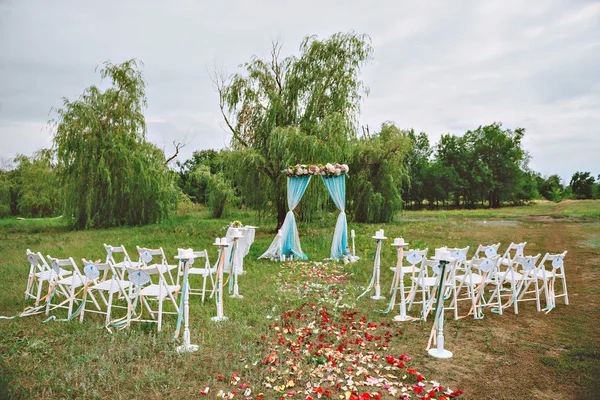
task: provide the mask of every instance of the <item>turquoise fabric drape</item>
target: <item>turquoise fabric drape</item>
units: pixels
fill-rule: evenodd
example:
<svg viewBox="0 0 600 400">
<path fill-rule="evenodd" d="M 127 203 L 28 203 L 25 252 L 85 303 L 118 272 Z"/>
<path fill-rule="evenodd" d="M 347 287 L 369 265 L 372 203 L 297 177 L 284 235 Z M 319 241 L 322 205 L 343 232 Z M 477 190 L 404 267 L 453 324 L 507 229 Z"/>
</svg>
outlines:
<svg viewBox="0 0 600 400">
<path fill-rule="evenodd" d="M 281 228 L 282 232 L 282 254 L 288 257 L 292 255 L 296 258 L 307 259 L 307 255 L 303 253 L 301 248 L 298 231 L 293 210 L 296 208 L 305 192 L 311 178 L 310 174 L 302 177 L 287 177 L 287 201 L 289 210 Z"/>
<path fill-rule="evenodd" d="M 350 253 L 348 246 L 347 219 L 345 212 L 345 195 L 346 191 L 345 186 L 345 174 L 330 177 L 322 176 L 323 181 L 335 205 L 341 212 L 338 217 L 334 233 L 330 254 L 330 258 L 338 260 L 344 257 L 348 257 Z"/>
</svg>

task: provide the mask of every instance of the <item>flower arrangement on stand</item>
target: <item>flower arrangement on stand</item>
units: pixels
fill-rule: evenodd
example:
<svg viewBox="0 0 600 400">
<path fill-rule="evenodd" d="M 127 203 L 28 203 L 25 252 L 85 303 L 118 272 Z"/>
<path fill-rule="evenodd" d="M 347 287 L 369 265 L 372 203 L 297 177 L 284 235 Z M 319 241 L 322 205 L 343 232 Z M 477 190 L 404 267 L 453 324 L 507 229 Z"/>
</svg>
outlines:
<svg viewBox="0 0 600 400">
<path fill-rule="evenodd" d="M 348 165 L 344 164 L 335 163 L 335 164 L 328 163 L 324 165 L 322 164 L 311 165 L 303 164 L 297 164 L 289 167 L 283 171 L 288 177 L 297 177 L 317 175 L 322 175 L 328 177 L 339 176 L 343 174 L 347 174 L 349 170 Z"/>
</svg>

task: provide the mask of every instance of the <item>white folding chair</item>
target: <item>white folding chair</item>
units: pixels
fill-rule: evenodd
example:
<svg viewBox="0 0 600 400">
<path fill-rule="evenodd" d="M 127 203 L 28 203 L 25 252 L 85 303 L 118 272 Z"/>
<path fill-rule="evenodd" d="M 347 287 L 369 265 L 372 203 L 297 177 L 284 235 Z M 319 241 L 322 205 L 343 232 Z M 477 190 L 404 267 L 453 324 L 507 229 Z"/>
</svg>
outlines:
<svg viewBox="0 0 600 400">
<path fill-rule="evenodd" d="M 143 270 L 160 268 L 163 273 L 168 273 L 172 285 L 176 284 L 171 271 L 179 267 L 176 265 L 168 264 L 168 262 L 162 247 L 155 249 L 144 248 L 136 246 L 139 256 L 139 267 Z M 160 261 L 154 262 L 155 257 Z"/>
<path fill-rule="evenodd" d="M 532 270 L 540 257 L 526 257 L 521 254 L 525 244 L 520 249 L 509 246 L 509 248 L 499 262 L 496 270 L 494 273 L 500 288 L 497 293 L 496 291 L 490 300 L 492 303 L 497 296 L 509 298 L 509 302 L 502 306 L 504 308 L 511 304 L 513 305 L 515 314 L 518 314 L 518 301 L 515 301 L 518 297 L 520 289 L 526 280 L 524 275 L 517 271 L 519 267 L 528 271 Z M 510 250 L 516 250 L 517 252 L 514 256 L 510 254 Z M 507 289 L 504 285 L 508 285 Z M 493 311 L 500 311 L 495 309 Z"/>
<path fill-rule="evenodd" d="M 189 284 L 189 295 L 202 295 L 202 302 L 204 302 L 206 292 L 212 292 L 215 283 L 214 280 L 214 275 L 216 272 L 216 267 L 211 267 L 208 256 L 207 250 L 202 251 L 194 252 L 194 256 L 198 257 L 194 260 L 194 264 L 190 265 L 188 259 L 188 275 L 199 275 L 203 277 L 203 282 L 202 289 L 195 289 Z M 183 276 L 183 260 L 179 260 L 178 267 L 177 281 L 176 284 L 180 285 L 180 277 Z M 205 258 L 204 265 L 200 267 L 193 267 L 197 263 L 199 258 Z M 210 276 L 211 288 L 209 289 L 206 288 L 207 280 Z"/>
<path fill-rule="evenodd" d="M 26 252 L 28 262 L 30 263 L 30 268 L 27 285 L 25 292 L 25 299 L 30 298 L 34 299 L 37 302 L 41 297 L 44 284 L 46 281 L 48 284 L 48 291 L 51 284 L 57 277 L 62 278 L 71 274 L 71 271 L 60 268 L 58 276 L 48 264 L 40 252 L 36 253 L 31 252 L 28 248 Z"/>
<path fill-rule="evenodd" d="M 412 277 L 411 281 L 415 284 L 408 301 L 409 305 L 408 309 L 410 310 L 414 304 L 422 304 L 421 319 L 426 320 L 429 310 L 433 304 L 433 300 L 432 296 L 433 290 L 439 283 L 439 273 L 440 275 L 439 261 L 435 260 L 424 260 L 421 266 L 419 273 L 417 277 Z M 454 298 L 456 289 L 454 282 L 455 282 L 455 269 L 458 261 L 455 259 L 447 265 L 445 286 L 446 290 L 444 294 L 444 300 L 451 294 Z M 421 301 L 415 300 L 417 292 L 421 292 Z M 456 315 L 456 307 L 451 304 L 447 309 L 453 309 Z"/>
<path fill-rule="evenodd" d="M 70 318 L 73 313 L 73 306 L 75 302 L 86 301 L 83 299 L 77 299 L 75 291 L 77 288 L 81 287 L 87 282 L 87 278 L 82 275 L 74 260 L 70 257 L 67 259 L 60 259 L 47 256 L 50 261 L 51 268 L 56 271 L 59 268 L 66 267 L 70 268 L 72 275 L 60 279 L 56 282 L 58 291 L 57 294 L 61 294 L 67 298 L 57 304 L 52 305 L 52 300 L 57 298 L 57 296 L 50 297 L 46 306 L 46 316 L 51 311 L 58 308 L 64 308 L 68 309 L 67 317 Z M 97 309 L 101 308 L 94 297 L 90 296 Z M 68 302 L 68 306 L 64 304 Z"/>
<path fill-rule="evenodd" d="M 500 246 L 500 242 L 496 244 L 486 245 L 482 245 L 480 244 L 476 250 L 474 258 L 490 258 L 495 256 L 498 254 L 498 250 Z"/>
<path fill-rule="evenodd" d="M 559 297 L 564 297 L 565 305 L 569 305 L 564 264 L 564 259 L 568 251 L 565 251 L 560 254 L 552 254 L 546 253 L 539 265 L 537 273 L 537 278 L 543 282 L 546 299 L 546 307 L 544 310 L 548 312 L 556 306 L 556 299 Z M 556 279 L 560 279 L 562 282 L 562 293 L 557 295 L 555 291 L 555 285 Z M 551 264 L 549 268 L 546 267 L 546 263 Z"/>
<path fill-rule="evenodd" d="M 410 249 L 404 253 L 404 257 L 403 264 L 408 262 L 409 266 L 403 265 L 402 268 L 402 275 L 407 276 L 408 274 L 411 285 L 412 286 L 405 288 L 405 292 L 408 289 L 409 297 L 414 287 L 414 281 L 410 278 L 415 278 L 418 274 L 420 270 L 423 263 L 426 259 L 428 248 L 423 249 L 425 250 L 415 249 Z M 397 274 L 399 274 L 398 268 L 395 266 L 389 269 L 394 272 L 394 276 L 392 282 L 390 290 L 390 295 L 394 289 L 394 282 L 396 282 Z M 404 292 L 403 295 L 407 295 Z"/>
<path fill-rule="evenodd" d="M 139 291 L 139 300 L 148 311 L 152 320 L 145 320 L 141 318 L 142 312 L 141 310 L 139 318 L 133 319 L 138 322 L 154 322 L 158 324 L 158 332 L 162 327 L 162 318 L 163 314 L 179 314 L 179 308 L 175 298 L 180 289 L 180 285 L 168 285 L 164 275 L 167 270 L 163 264 L 153 264 L 148 266 L 144 266 L 137 268 L 128 268 L 128 280 L 132 283 L 132 275 L 138 271 L 142 271 L 157 278 L 157 283 L 148 282 L 147 284 L 136 288 L 136 293 L 131 294 L 132 300 L 138 295 L 137 291 Z M 163 305 L 164 298 L 168 298 L 174 308 L 174 311 L 165 311 Z M 157 301 L 158 307 L 156 311 L 150 307 L 149 301 Z"/>
<path fill-rule="evenodd" d="M 539 254 L 535 256 L 518 256 L 513 257 L 511 266 L 512 272 L 506 277 L 510 279 L 511 288 L 515 280 L 516 289 L 512 291 L 512 295 L 509 302 L 504 305 L 505 308 L 514 303 L 514 313 L 518 314 L 518 302 L 536 301 L 537 312 L 541 311 L 540 298 L 540 292 L 544 289 L 539 286 L 537 275 L 538 270 L 537 265 L 541 255 Z M 533 282 L 533 290 L 528 289 Z"/>
<path fill-rule="evenodd" d="M 113 246 L 105 244 L 104 243 L 104 247 L 107 254 L 106 263 L 111 263 L 118 274 L 121 280 L 125 280 L 125 272 L 127 268 L 137 268 L 140 263 L 132 260 L 128 254 L 128 253 L 124 245 L 117 246 Z M 118 261 L 114 258 L 115 254 L 123 254 L 122 261 Z"/>
<path fill-rule="evenodd" d="M 497 275 L 498 270 L 499 256 L 496 256 L 488 258 L 474 258 L 469 261 L 465 269 L 465 273 L 460 275 L 455 275 L 455 279 L 458 286 L 453 304 L 457 309 L 459 302 L 467 300 L 471 302 L 471 308 L 467 316 L 472 313 L 475 319 L 479 319 L 483 318 L 483 306 L 495 306 L 499 308 L 499 313 L 502 313 L 499 293 L 500 289 L 500 284 Z M 495 304 L 492 300 L 496 298 L 493 295 L 488 302 L 485 297 L 485 288 L 489 285 L 494 286 L 494 293 L 496 293 L 498 299 Z M 466 290 L 466 297 L 460 297 L 464 287 Z"/>
<path fill-rule="evenodd" d="M 86 303 L 83 304 L 79 320 L 83 322 L 85 311 L 106 315 L 106 324 L 110 323 L 112 308 L 123 308 L 128 309 L 130 305 L 130 301 L 129 296 L 126 290 L 131 286 L 130 282 L 122 279 L 111 261 L 104 263 L 95 263 L 82 258 L 85 272 L 86 265 L 93 265 L 100 273 L 104 273 L 105 279 L 92 285 L 88 289 L 88 295 L 93 296 L 94 292 L 98 292 L 101 299 L 106 307 L 106 311 L 102 311 L 99 307 L 97 310 L 86 310 Z M 123 299 L 127 302 L 127 306 L 121 306 L 113 304 L 115 294 L 120 294 Z M 106 298 L 105 293 L 108 293 L 108 299 Z"/>
</svg>

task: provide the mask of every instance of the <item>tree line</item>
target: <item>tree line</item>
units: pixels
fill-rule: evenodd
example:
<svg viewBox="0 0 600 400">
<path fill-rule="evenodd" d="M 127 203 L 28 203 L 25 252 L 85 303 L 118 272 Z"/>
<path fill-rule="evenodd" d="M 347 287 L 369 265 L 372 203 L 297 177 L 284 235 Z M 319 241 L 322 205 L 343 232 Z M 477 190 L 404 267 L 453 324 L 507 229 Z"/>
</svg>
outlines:
<svg viewBox="0 0 600 400">
<path fill-rule="evenodd" d="M 263 216 L 275 216 L 280 226 L 286 212 L 286 177 L 281 171 L 290 165 L 338 162 L 350 165 L 347 183 L 347 214 L 357 222 L 389 222 L 401 208 L 444 207 L 493 207 L 521 204 L 541 197 L 556 201 L 566 198 L 599 198 L 599 184 L 589 172 L 577 172 L 566 188 L 556 175 L 545 178 L 528 169 L 529 155 L 522 145 L 524 128 L 506 129 L 499 122 L 479 127 L 460 135 L 446 134 L 432 146 L 426 133 L 401 129 L 390 122 L 384 122 L 379 130 L 359 129 L 358 117 L 362 100 L 369 93 L 361 78 L 361 70 L 373 57 L 369 36 L 349 32 L 336 34 L 323 40 L 311 35 L 303 40 L 296 56 L 281 57 L 281 45 L 274 43 L 269 58 L 255 58 L 242 65 L 241 72 L 229 77 L 217 72 L 212 76 L 222 117 L 232 139 L 227 149 L 195 151 L 190 159 L 169 165 L 170 157 L 147 140 L 144 113 L 147 103 L 141 62 L 130 60 L 120 64 L 104 63 L 99 76 L 110 83 L 106 90 L 91 85 L 75 100 L 64 99 L 61 106 L 53 110 L 55 118 L 51 122 L 54 138 L 54 148 L 40 151 L 30 157 L 18 156 L 0 169 L 0 216 L 45 217 L 60 214 L 72 219 L 76 228 L 93 228 L 151 223 L 166 219 L 178 205 L 194 202 L 207 205 L 213 217 L 220 218 L 227 207 L 242 207 L 256 210 Z M 307 221 L 320 218 L 334 207 L 323 185 L 310 185 L 297 210 L 300 219 Z"/>
</svg>

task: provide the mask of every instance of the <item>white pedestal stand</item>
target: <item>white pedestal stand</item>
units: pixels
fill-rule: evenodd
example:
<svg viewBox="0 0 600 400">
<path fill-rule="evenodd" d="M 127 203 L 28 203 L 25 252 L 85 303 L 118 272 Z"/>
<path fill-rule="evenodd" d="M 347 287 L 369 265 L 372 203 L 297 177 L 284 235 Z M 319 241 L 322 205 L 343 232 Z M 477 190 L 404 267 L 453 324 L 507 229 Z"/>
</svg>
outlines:
<svg viewBox="0 0 600 400">
<path fill-rule="evenodd" d="M 239 248 L 238 250 L 239 244 L 239 240 L 242 236 L 242 230 L 236 229 L 233 234 L 232 263 L 231 268 L 231 272 L 233 276 L 233 294 L 229 296 L 232 298 L 243 298 L 243 296 L 239 294 L 238 280 L 239 270 L 238 260 Z"/>
<path fill-rule="evenodd" d="M 225 238 L 217 238 L 214 244 L 219 247 L 220 255 L 219 261 L 217 269 L 217 277 L 218 283 L 216 287 L 218 291 L 217 298 L 217 315 L 210 320 L 217 322 L 224 321 L 228 319 L 228 317 L 224 316 L 223 307 L 223 274 L 225 253 L 224 248 L 230 245 Z"/>
<path fill-rule="evenodd" d="M 440 256 L 440 281 L 438 289 L 436 307 L 437 305 L 436 325 L 435 327 L 437 336 L 436 341 L 436 348 L 428 349 L 428 354 L 433 357 L 445 359 L 453 357 L 450 351 L 444 349 L 444 296 L 446 273 L 446 269 L 449 263 L 450 257 L 449 252 L 445 251 Z"/>
<path fill-rule="evenodd" d="M 195 257 L 192 252 L 192 257 L 187 257 L 178 255 L 174 258 L 183 260 L 184 274 L 183 282 L 186 286 L 182 289 L 185 293 L 184 300 L 183 317 L 184 321 L 183 344 L 176 349 L 178 353 L 194 352 L 199 350 L 198 345 L 191 344 L 190 341 L 189 318 L 189 286 L 188 277 L 189 267 L 189 263 L 193 263 Z"/>
<path fill-rule="evenodd" d="M 382 241 L 388 239 L 384 235 L 383 230 L 379 230 L 372 238 L 377 240 L 377 246 L 374 266 L 375 280 L 374 284 L 375 290 L 375 295 L 370 298 L 376 300 L 382 300 L 386 297 L 381 296 L 380 283 L 380 261 L 381 257 L 380 252 L 381 254 Z"/>
<path fill-rule="evenodd" d="M 397 294 L 398 288 L 400 292 L 400 314 L 393 318 L 395 321 L 402 322 L 413 320 L 413 318 L 406 316 L 406 302 L 404 292 L 404 285 L 403 260 L 403 248 L 409 245 L 401 238 L 399 239 L 395 239 L 392 245 L 393 246 L 398 248 L 398 261 L 396 269 L 396 274 L 399 279 L 399 289 L 398 286 L 397 284 L 395 288 Z"/>
<path fill-rule="evenodd" d="M 438 358 L 444 358 L 442 359 L 450 358 L 454 355 L 449 351 L 444 348 L 444 335 L 443 331 L 444 321 L 444 310 L 442 305 L 440 312 L 440 316 L 437 322 L 437 337 L 436 341 L 437 343 L 437 347 L 428 350 L 428 354 L 433 357 Z"/>
<path fill-rule="evenodd" d="M 355 235 L 356 235 L 354 230 L 351 230 L 350 234 L 352 241 L 352 253 L 350 257 L 349 258 L 349 262 L 353 263 L 359 260 L 360 258 L 356 256 L 355 245 Z"/>
</svg>

